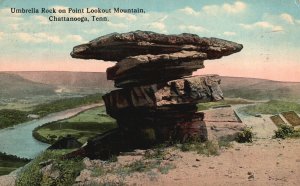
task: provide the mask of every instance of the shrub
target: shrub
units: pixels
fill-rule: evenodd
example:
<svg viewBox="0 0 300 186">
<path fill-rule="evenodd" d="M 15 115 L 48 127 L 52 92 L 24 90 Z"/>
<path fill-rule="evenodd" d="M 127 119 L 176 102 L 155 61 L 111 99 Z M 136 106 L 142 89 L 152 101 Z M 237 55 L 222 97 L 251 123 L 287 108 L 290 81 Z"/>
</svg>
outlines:
<svg viewBox="0 0 300 186">
<path fill-rule="evenodd" d="M 253 136 L 252 128 L 248 128 L 248 127 L 246 128 L 241 132 L 238 133 L 236 139 L 237 142 L 240 143 L 250 143 L 254 140 L 252 140 Z"/>
<path fill-rule="evenodd" d="M 193 140 L 179 145 L 180 150 L 184 152 L 187 151 L 195 151 L 199 154 L 203 154 L 208 156 L 213 155 L 219 155 L 219 146 L 218 144 L 211 141 L 201 142 L 197 140 Z"/>
<path fill-rule="evenodd" d="M 81 160 L 77 159 L 67 160 L 62 160 L 60 156 L 69 151 L 58 151 L 56 150 L 52 151 L 48 150 L 39 156 L 28 165 L 22 169 L 20 173 L 16 182 L 16 186 L 36 186 L 53 185 L 57 186 L 72 185 L 74 182 L 75 178 L 79 175 L 81 170 L 83 169 L 83 165 Z M 53 159 L 53 168 L 59 172 L 59 176 L 55 179 L 46 175 L 43 175 L 41 171 L 42 166 L 38 163 L 45 161 L 50 160 L 48 159 Z"/>
<path fill-rule="evenodd" d="M 279 125 L 278 130 L 274 131 L 275 132 L 275 136 L 273 137 L 278 138 L 284 139 L 288 137 L 292 137 L 295 133 L 295 131 L 293 127 L 288 125 Z"/>
</svg>

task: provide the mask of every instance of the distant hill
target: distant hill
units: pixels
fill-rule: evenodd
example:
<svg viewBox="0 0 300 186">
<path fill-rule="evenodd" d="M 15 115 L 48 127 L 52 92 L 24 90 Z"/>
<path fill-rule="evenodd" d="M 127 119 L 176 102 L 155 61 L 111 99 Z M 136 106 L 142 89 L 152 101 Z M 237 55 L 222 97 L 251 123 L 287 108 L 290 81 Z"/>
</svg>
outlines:
<svg viewBox="0 0 300 186">
<path fill-rule="evenodd" d="M 0 98 L 23 98 L 28 96 L 45 95 L 51 95 L 55 94 L 55 87 L 51 85 L 48 85 L 35 82 L 25 79 L 17 75 L 0 72 Z"/>
<path fill-rule="evenodd" d="M 76 87 L 80 87 L 99 88 L 103 89 L 108 90 L 113 88 L 113 82 L 111 81 L 107 81 L 106 78 L 106 73 L 102 72 L 63 72 L 47 71 L 43 72 L 35 71 L 32 72 L 30 71 L 26 72 L 7 72 L 10 73 L 15 74 L 32 81 L 41 83 L 46 84 L 59 86 Z"/>
<path fill-rule="evenodd" d="M 235 77 L 221 77 L 221 87 L 224 93 L 225 97 L 240 98 L 248 99 L 261 100 L 277 99 L 290 100 L 296 100 L 300 101 L 300 83 L 284 82 L 275 81 L 262 79 L 251 78 Z M 12 74 L 14 78 L 18 77 L 22 79 L 23 78 L 30 82 L 43 83 L 38 85 L 46 84 L 58 87 L 56 86 L 72 87 L 84 89 L 93 88 L 99 88 L 105 92 L 106 92 L 114 88 L 112 81 L 106 80 L 106 76 L 105 72 L 48 72 L 6 72 Z M 3 82 L 2 77 L 1 80 Z"/>
<path fill-rule="evenodd" d="M 260 100 L 273 99 L 292 100 L 296 100 L 300 101 L 300 83 L 288 82 L 284 82 L 268 80 L 251 78 L 231 77 L 222 77 L 221 84 L 222 89 L 225 97 L 238 97 L 248 99 Z"/>
</svg>

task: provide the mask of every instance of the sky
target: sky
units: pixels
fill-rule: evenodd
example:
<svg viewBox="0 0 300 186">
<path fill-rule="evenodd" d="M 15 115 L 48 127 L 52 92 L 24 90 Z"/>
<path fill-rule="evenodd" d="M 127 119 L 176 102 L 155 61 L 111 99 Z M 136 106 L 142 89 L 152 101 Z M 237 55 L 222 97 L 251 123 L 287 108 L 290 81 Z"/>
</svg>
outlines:
<svg viewBox="0 0 300 186">
<path fill-rule="evenodd" d="M 240 43 L 245 46 L 241 52 L 216 60 L 208 60 L 204 63 L 207 68 L 198 70 L 195 74 L 216 74 L 228 76 L 262 78 L 283 81 L 291 81 L 300 82 L 300 0 L 223 0 L 153 0 L 149 1 L 139 0 L 46 0 L 0 0 L 0 71 L 72 71 L 105 72 L 106 68 L 115 63 L 93 60 L 72 59 L 70 53 L 74 46 L 87 42 L 100 36 L 114 32 L 120 33 L 137 30 L 144 30 L 167 34 L 193 33 L 203 37 L 216 37 Z M 99 8 L 104 9 L 117 8 L 142 8 L 146 12 L 142 14 L 123 14 L 119 13 L 113 14 L 89 14 L 85 13 L 69 14 L 35 14 L 11 13 L 11 8 L 53 8 L 58 9 L 79 8 Z M 49 22 L 48 17 L 52 15 L 70 17 L 79 16 L 105 16 L 109 17 L 109 22 Z"/>
</svg>

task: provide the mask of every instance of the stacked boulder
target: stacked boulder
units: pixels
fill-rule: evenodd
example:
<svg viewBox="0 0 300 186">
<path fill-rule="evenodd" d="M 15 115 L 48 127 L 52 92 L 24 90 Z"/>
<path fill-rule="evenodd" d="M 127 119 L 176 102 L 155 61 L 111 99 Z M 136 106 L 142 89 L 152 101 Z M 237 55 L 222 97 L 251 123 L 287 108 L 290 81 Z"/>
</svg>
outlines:
<svg viewBox="0 0 300 186">
<path fill-rule="evenodd" d="M 149 144 L 169 140 L 175 140 L 184 141 L 190 138 L 206 139 L 207 135 L 202 113 L 197 112 L 197 104 L 205 102 L 218 101 L 223 99 L 223 95 L 219 86 L 220 80 L 219 75 L 192 76 L 192 73 L 198 69 L 204 68 L 203 61 L 206 60 L 217 59 L 240 51 L 244 47 L 240 44 L 216 38 L 202 38 L 193 34 L 167 35 L 143 31 L 136 31 L 122 34 L 115 33 L 103 36 L 93 40 L 88 43 L 74 47 L 71 56 L 75 58 L 90 59 L 94 59 L 118 62 L 114 66 L 107 69 L 107 79 L 115 82 L 117 89 L 103 96 L 107 112 L 111 116 L 116 119 L 119 127 L 118 131 L 124 133 L 134 141 L 143 144 Z"/>
</svg>

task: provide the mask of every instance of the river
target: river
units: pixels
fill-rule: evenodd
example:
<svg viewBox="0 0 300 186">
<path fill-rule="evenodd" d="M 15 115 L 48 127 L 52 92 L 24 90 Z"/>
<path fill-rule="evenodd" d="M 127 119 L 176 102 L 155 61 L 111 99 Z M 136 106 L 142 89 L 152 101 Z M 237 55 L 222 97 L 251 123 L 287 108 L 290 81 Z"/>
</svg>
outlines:
<svg viewBox="0 0 300 186">
<path fill-rule="evenodd" d="M 32 135 L 32 131 L 37 127 L 43 125 L 47 123 L 56 121 L 69 118 L 78 114 L 84 111 L 96 107 L 104 105 L 102 104 L 90 104 L 92 105 L 83 106 L 55 113 L 50 114 L 42 118 L 23 123 L 16 125 L 13 127 L 7 128 L 0 130 L 0 152 L 4 152 L 8 154 L 15 155 L 19 157 L 34 159 L 39 153 L 49 147 L 49 144 L 43 143 L 35 139 Z"/>
</svg>

